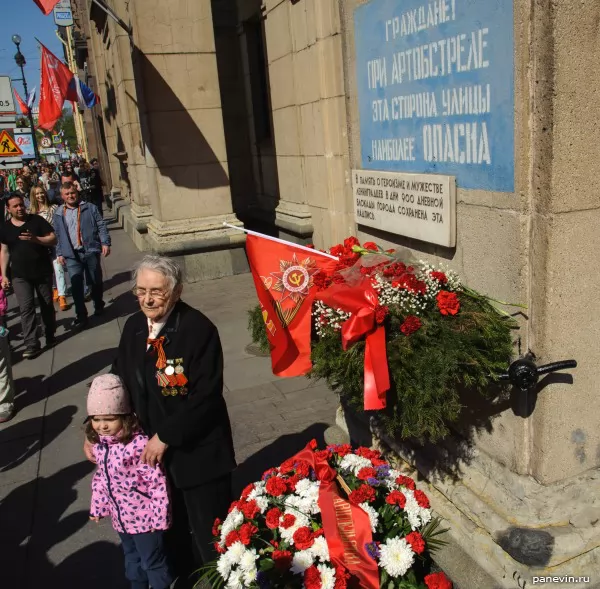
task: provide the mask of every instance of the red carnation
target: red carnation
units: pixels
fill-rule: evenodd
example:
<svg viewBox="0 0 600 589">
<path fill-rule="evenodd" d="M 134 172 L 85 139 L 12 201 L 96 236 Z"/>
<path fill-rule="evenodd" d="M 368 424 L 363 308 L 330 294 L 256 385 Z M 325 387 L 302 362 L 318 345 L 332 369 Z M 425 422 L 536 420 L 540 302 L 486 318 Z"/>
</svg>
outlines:
<svg viewBox="0 0 600 589">
<path fill-rule="evenodd" d="M 379 305 L 377 305 L 375 309 L 375 314 L 376 320 L 378 324 L 382 324 L 385 320 L 386 316 L 388 315 L 389 309 L 387 306 Z"/>
<path fill-rule="evenodd" d="M 241 510 L 247 519 L 254 519 L 256 515 L 260 512 L 260 510 L 257 504 L 256 500 L 252 500 L 242 505 Z"/>
<path fill-rule="evenodd" d="M 266 524 L 269 529 L 275 529 L 279 526 L 279 522 L 282 514 L 279 508 L 275 507 L 271 509 L 266 513 Z"/>
<path fill-rule="evenodd" d="M 251 483 L 245 487 L 241 495 L 241 499 L 246 500 L 251 492 L 253 491 L 255 487 L 254 483 Z"/>
<path fill-rule="evenodd" d="M 360 447 L 356 450 L 355 455 L 361 456 L 370 460 L 377 459 L 381 457 L 381 453 L 379 451 L 375 450 L 365 447 Z"/>
<path fill-rule="evenodd" d="M 400 476 L 396 478 L 396 484 L 403 486 L 411 490 L 415 490 L 416 487 L 415 482 L 412 478 L 402 475 L 400 475 Z"/>
<path fill-rule="evenodd" d="M 341 457 L 343 457 L 351 453 L 352 452 L 352 448 L 350 444 L 341 444 L 343 445 L 338 445 L 335 449 L 336 453 Z"/>
<path fill-rule="evenodd" d="M 302 478 L 306 478 L 309 476 L 310 472 L 310 468 L 309 464 L 305 461 L 303 460 L 299 460 L 295 465 L 295 470 L 298 475 Z"/>
<path fill-rule="evenodd" d="M 424 492 L 420 490 L 415 490 L 414 492 L 414 496 L 418 504 L 421 508 L 428 508 L 430 507 L 430 503 L 428 498 Z"/>
<path fill-rule="evenodd" d="M 339 257 L 343 255 L 344 251 L 344 246 L 340 244 L 339 244 L 332 246 L 329 251 L 330 254 L 334 256 Z"/>
<path fill-rule="evenodd" d="M 304 587 L 307 589 L 321 589 L 321 575 L 319 571 L 315 565 L 313 565 L 304 571 Z"/>
<path fill-rule="evenodd" d="M 395 490 L 390 492 L 386 498 L 386 502 L 391 505 L 397 505 L 402 508 L 404 508 L 406 503 L 406 498 L 404 494 L 399 491 Z"/>
<path fill-rule="evenodd" d="M 228 510 L 228 513 L 230 513 L 236 508 L 240 509 L 242 502 L 240 501 L 235 501 L 233 502 L 232 502 Z"/>
<path fill-rule="evenodd" d="M 226 553 L 227 552 L 226 548 L 224 548 L 218 543 L 220 542 L 214 542 L 214 547 L 217 553 L 222 554 Z"/>
<path fill-rule="evenodd" d="M 293 526 L 296 520 L 296 517 L 292 514 L 288 514 L 284 515 L 282 523 L 281 521 L 281 526 L 285 529 L 287 529 Z"/>
<path fill-rule="evenodd" d="M 324 529 L 322 528 L 320 528 L 312 533 L 315 539 L 319 537 L 324 536 Z"/>
<path fill-rule="evenodd" d="M 281 477 L 274 476 L 269 478 L 266 484 L 266 491 L 271 495 L 277 497 L 283 495 L 287 490 L 287 486 L 285 482 Z"/>
<path fill-rule="evenodd" d="M 448 281 L 446 274 L 442 272 L 438 271 L 434 271 L 430 273 L 432 277 L 442 284 L 446 284 Z"/>
<path fill-rule="evenodd" d="M 240 541 L 246 546 L 250 544 L 252 536 L 259 531 L 257 527 L 250 523 L 246 523 L 241 526 L 239 531 Z"/>
<path fill-rule="evenodd" d="M 347 582 L 351 576 L 347 570 L 342 566 L 336 566 L 335 569 L 336 573 L 335 574 L 335 582 L 334 589 L 347 589 Z"/>
<path fill-rule="evenodd" d="M 422 322 L 417 316 L 409 315 L 404 321 L 400 327 L 400 330 L 404 335 L 409 336 L 420 329 L 422 326 Z"/>
<path fill-rule="evenodd" d="M 286 550 L 276 550 L 272 553 L 272 557 L 276 567 L 277 568 L 284 571 L 290 569 L 293 557 L 291 552 Z"/>
<path fill-rule="evenodd" d="M 407 535 L 405 539 L 411 546 L 412 550 L 417 554 L 422 554 L 425 549 L 425 542 L 422 536 L 419 532 L 415 531 Z"/>
<path fill-rule="evenodd" d="M 212 535 L 214 536 L 218 536 L 219 534 L 219 528 L 222 523 L 221 519 L 220 518 L 216 518 L 213 525 L 212 530 Z"/>
<path fill-rule="evenodd" d="M 437 304 L 441 314 L 446 316 L 449 315 L 453 316 L 457 314 L 460 308 L 460 304 L 457 294 L 442 290 L 436 295 Z"/>
<path fill-rule="evenodd" d="M 279 472 L 282 474 L 286 474 L 292 472 L 294 468 L 294 465 L 295 461 L 291 458 L 286 460 L 281 464 L 279 468 Z"/>
<path fill-rule="evenodd" d="M 371 461 L 374 467 L 387 465 L 388 464 L 387 461 L 379 458 L 372 458 Z"/>
<path fill-rule="evenodd" d="M 314 536 L 312 532 L 309 528 L 304 526 L 299 528 L 294 532 L 293 537 L 294 542 L 295 546 L 298 550 L 305 550 L 311 547 L 314 543 Z"/>
<path fill-rule="evenodd" d="M 233 530 L 226 536 L 225 543 L 227 547 L 229 547 L 233 544 L 238 541 L 240 541 L 240 536 L 237 530 Z"/>
<path fill-rule="evenodd" d="M 344 247 L 348 249 L 350 249 L 354 246 L 356 245 L 360 246 L 360 242 L 359 241 L 356 237 L 352 236 L 347 238 L 344 241 Z"/>
<path fill-rule="evenodd" d="M 354 504 L 358 505 L 364 502 L 370 502 L 374 501 L 376 497 L 376 493 L 374 488 L 365 484 L 360 487 L 349 494 L 349 501 Z"/>
<path fill-rule="evenodd" d="M 306 477 L 302 477 L 297 474 L 296 474 L 287 479 L 286 482 L 287 487 L 289 492 L 295 492 L 297 483 L 303 478 L 305 478 Z"/>
<path fill-rule="evenodd" d="M 443 572 L 428 574 L 424 579 L 425 583 L 429 589 L 452 589 L 452 584 Z"/>
<path fill-rule="evenodd" d="M 373 242 L 366 242 L 363 244 L 363 248 L 369 250 L 374 251 L 378 251 L 378 249 L 377 245 Z"/>
<path fill-rule="evenodd" d="M 375 469 L 376 468 L 369 467 L 365 467 L 360 469 L 357 475 L 358 480 L 366 481 L 370 478 L 375 478 L 377 477 L 377 473 Z"/>
</svg>

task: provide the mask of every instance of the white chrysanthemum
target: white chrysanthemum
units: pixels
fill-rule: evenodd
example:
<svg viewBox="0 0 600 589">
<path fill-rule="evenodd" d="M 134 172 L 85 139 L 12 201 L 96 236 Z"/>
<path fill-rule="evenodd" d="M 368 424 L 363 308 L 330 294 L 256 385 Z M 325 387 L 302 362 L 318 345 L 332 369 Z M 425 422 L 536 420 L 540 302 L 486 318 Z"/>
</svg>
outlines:
<svg viewBox="0 0 600 589">
<path fill-rule="evenodd" d="M 235 507 L 228 515 L 222 525 L 221 532 L 221 545 L 224 545 L 227 535 L 232 531 L 238 528 L 244 521 L 244 514 Z"/>
<path fill-rule="evenodd" d="M 381 567 L 385 569 L 390 576 L 395 578 L 405 575 L 412 565 L 414 561 L 414 553 L 411 547 L 404 538 L 397 537 L 388 540 L 380 545 L 380 559 L 379 563 Z"/>
<path fill-rule="evenodd" d="M 232 564 L 230 559 L 227 556 L 227 554 L 223 554 L 218 560 L 217 565 L 217 569 L 221 577 L 226 581 L 228 578 L 231 571 Z"/>
<path fill-rule="evenodd" d="M 258 555 L 255 549 L 246 549 L 244 553 L 239 562 L 240 568 L 245 572 L 251 570 L 256 571 L 256 560 L 258 559 Z"/>
<path fill-rule="evenodd" d="M 264 514 L 265 512 L 269 507 L 269 502 L 268 498 L 264 496 L 260 496 L 255 499 L 258 506 L 261 514 Z"/>
<path fill-rule="evenodd" d="M 307 569 L 314 564 L 314 558 L 310 550 L 303 550 L 295 553 L 293 557 L 291 571 L 295 574 L 301 574 Z"/>
<path fill-rule="evenodd" d="M 368 467 L 372 467 L 371 461 L 367 458 L 353 454 L 348 454 L 341 459 L 340 465 L 340 469 L 352 472 L 356 476 L 359 471 L 363 468 Z"/>
<path fill-rule="evenodd" d="M 316 566 L 320 573 L 321 577 L 321 589 L 334 589 L 335 585 L 335 570 L 324 564 L 320 564 Z"/>
<path fill-rule="evenodd" d="M 309 500 L 314 503 L 318 502 L 320 487 L 320 481 L 311 481 L 308 479 L 303 479 L 297 483 L 295 492 L 302 497 Z"/>
<path fill-rule="evenodd" d="M 406 499 L 406 504 L 404 508 L 410 525 L 411 525 L 412 530 L 416 530 L 430 522 L 432 518 L 430 509 L 420 507 L 416 499 L 412 490 L 408 489 L 403 489 Z"/>
<path fill-rule="evenodd" d="M 377 511 L 366 502 L 362 502 L 359 506 L 368 514 L 370 521 L 372 531 L 374 534 L 377 530 L 379 515 Z"/>
<path fill-rule="evenodd" d="M 235 570 L 231 572 L 231 573 L 226 585 L 227 589 L 244 589 L 243 576 L 243 572 L 240 570 Z"/>
<path fill-rule="evenodd" d="M 254 483 L 254 488 L 250 493 L 248 496 L 248 501 L 255 499 L 265 494 L 266 487 L 266 483 L 263 481 L 258 482 Z"/>
<path fill-rule="evenodd" d="M 223 557 L 228 559 L 231 566 L 239 564 L 246 551 L 245 546 L 239 541 L 235 541 L 229 548 Z"/>
<path fill-rule="evenodd" d="M 287 529 L 280 526 L 279 531 L 281 535 L 281 538 L 289 543 L 294 544 L 293 537 L 298 528 L 303 527 L 309 527 L 310 521 L 308 517 L 294 510 L 284 512 L 284 516 L 288 514 L 294 515 L 296 519 L 293 525 Z"/>
<path fill-rule="evenodd" d="M 326 539 L 322 535 L 321 537 L 316 538 L 314 544 L 309 549 L 313 555 L 316 560 L 317 558 L 322 562 L 330 562 L 330 557 L 328 547 Z"/>
<path fill-rule="evenodd" d="M 317 500 L 310 497 L 307 498 L 294 494 L 287 496 L 284 500 L 284 507 L 291 513 L 297 515 L 299 514 L 304 515 L 309 515 L 319 513 L 318 502 Z"/>
</svg>

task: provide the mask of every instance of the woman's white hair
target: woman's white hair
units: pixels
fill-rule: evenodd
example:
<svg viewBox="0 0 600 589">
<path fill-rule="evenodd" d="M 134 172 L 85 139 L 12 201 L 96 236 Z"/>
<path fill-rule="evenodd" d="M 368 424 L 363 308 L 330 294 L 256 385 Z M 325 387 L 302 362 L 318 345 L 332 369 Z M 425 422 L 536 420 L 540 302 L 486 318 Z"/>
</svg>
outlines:
<svg viewBox="0 0 600 589">
<path fill-rule="evenodd" d="M 178 286 L 182 284 L 182 270 L 178 263 L 170 257 L 154 255 L 148 255 L 144 256 L 134 267 L 132 276 L 133 288 L 137 283 L 137 276 L 140 271 L 145 269 L 154 271 L 159 273 L 166 277 L 170 284 L 170 288 L 171 292 Z"/>
</svg>

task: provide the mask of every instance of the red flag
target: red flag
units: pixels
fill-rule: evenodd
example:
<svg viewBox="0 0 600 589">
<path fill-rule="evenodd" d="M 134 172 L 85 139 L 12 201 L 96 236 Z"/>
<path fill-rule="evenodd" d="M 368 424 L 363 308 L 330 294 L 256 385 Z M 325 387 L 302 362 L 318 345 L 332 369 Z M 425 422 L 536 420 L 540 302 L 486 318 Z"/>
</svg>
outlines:
<svg viewBox="0 0 600 589">
<path fill-rule="evenodd" d="M 29 109 L 27 105 L 23 100 L 15 89 L 13 89 L 15 96 L 20 108 L 23 115 L 27 116 L 29 113 Z"/>
<path fill-rule="evenodd" d="M 319 252 L 300 247 L 288 242 L 277 241 L 256 235 L 248 234 L 246 244 L 247 253 L 271 348 L 272 369 L 275 375 L 286 377 L 305 375 L 312 367 L 310 355 L 311 313 L 312 302 L 316 291 L 313 279 L 314 275 L 322 271 L 332 271 L 337 260 L 324 256 Z"/>
<path fill-rule="evenodd" d="M 54 8 L 59 1 L 59 0 L 34 0 L 35 3 L 45 15 L 48 15 Z"/>
<path fill-rule="evenodd" d="M 49 130 L 53 129 L 56 123 L 62 115 L 62 110 L 64 103 L 69 91 L 69 87 L 75 75 L 53 54 L 42 44 L 41 73 L 39 112 L 39 120 L 38 124 L 39 128 Z"/>
</svg>

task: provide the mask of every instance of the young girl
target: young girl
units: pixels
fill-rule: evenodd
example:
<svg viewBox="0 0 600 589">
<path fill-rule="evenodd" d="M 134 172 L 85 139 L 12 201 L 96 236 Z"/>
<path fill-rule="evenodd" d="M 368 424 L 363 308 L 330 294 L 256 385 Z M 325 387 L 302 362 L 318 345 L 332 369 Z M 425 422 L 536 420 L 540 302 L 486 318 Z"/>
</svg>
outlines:
<svg viewBox="0 0 600 589">
<path fill-rule="evenodd" d="M 168 566 L 164 548 L 163 533 L 170 526 L 170 508 L 166 478 L 160 466 L 153 468 L 140 462 L 140 457 L 149 439 L 140 430 L 136 416 L 132 413 L 128 395 L 120 378 L 110 373 L 96 377 L 92 382 L 87 401 L 88 418 L 86 428 L 87 439 L 94 444 L 93 450 L 97 466 L 93 479 L 90 519 L 97 522 L 103 517 L 111 516 L 113 527 L 119 534 L 125 555 L 125 571 L 133 589 L 168 589 L 173 580 Z"/>
<path fill-rule="evenodd" d="M 58 206 L 49 202 L 47 190 L 41 186 L 36 186 L 31 189 L 30 198 L 30 213 L 42 216 L 48 223 L 53 224 L 53 220 L 54 214 Z M 54 300 L 59 302 L 60 309 L 63 311 L 69 310 L 69 306 L 66 299 L 66 295 L 67 287 L 64 267 L 58 262 L 55 253 L 53 256 L 53 264 L 56 286 L 54 290 Z"/>
</svg>

